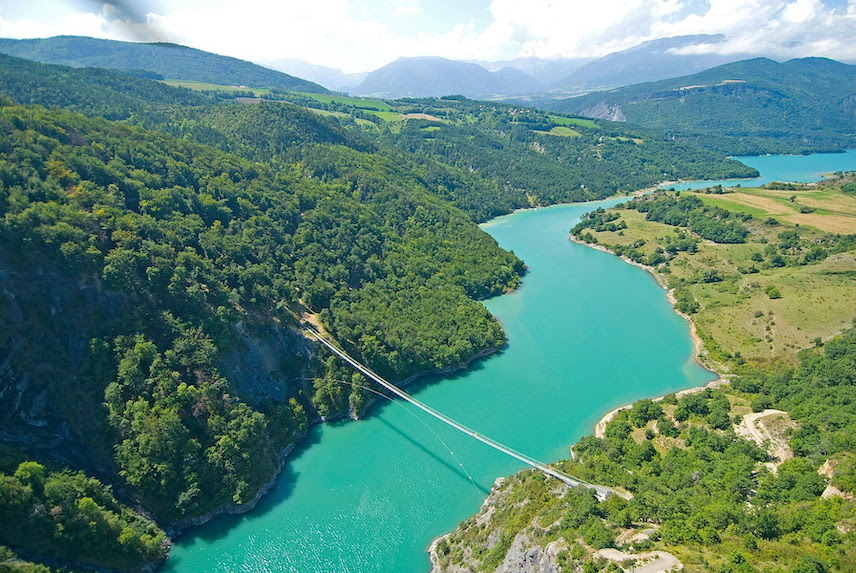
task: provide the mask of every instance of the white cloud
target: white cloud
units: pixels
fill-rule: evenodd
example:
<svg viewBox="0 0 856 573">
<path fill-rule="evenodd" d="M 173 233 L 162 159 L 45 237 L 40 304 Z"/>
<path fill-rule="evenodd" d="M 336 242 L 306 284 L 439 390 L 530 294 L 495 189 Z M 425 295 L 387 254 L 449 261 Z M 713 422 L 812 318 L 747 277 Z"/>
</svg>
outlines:
<svg viewBox="0 0 856 573">
<path fill-rule="evenodd" d="M 783 58 L 810 56 L 824 56 L 852 61 L 856 59 L 856 0 L 849 0 L 846 10 L 827 7 L 818 0 L 710 0 L 706 3 L 689 0 L 601 0 L 594 2 L 575 0 L 560 2 L 545 0 L 531 0 L 524 11 L 516 0 L 493 0 L 491 8 L 495 19 L 485 36 L 493 29 L 506 31 L 505 41 L 519 43 L 521 53 L 543 57 L 566 56 L 599 56 L 609 52 L 631 47 L 643 41 L 665 37 L 693 34 L 725 34 L 729 41 L 693 48 L 695 52 L 748 53 Z"/>
<path fill-rule="evenodd" d="M 5 19 L 0 7 L 0 37 L 41 37 L 59 34 L 74 34 L 121 39 L 175 41 L 213 52 L 249 59 L 293 57 L 350 71 L 362 71 L 378 67 L 400 56 L 435 55 L 459 59 L 501 59 L 522 55 L 546 57 L 596 56 L 631 47 L 645 40 L 678 35 L 722 33 L 729 37 L 727 42 L 693 47 L 691 51 L 764 55 L 781 59 L 815 55 L 856 62 L 856 0 L 848 0 L 846 7 L 829 8 L 819 0 L 597 0 L 530 0 L 523 4 L 517 0 L 491 0 L 491 23 L 479 26 L 469 21 L 456 21 L 454 14 L 444 14 L 445 30 L 437 33 L 413 32 L 420 18 L 433 17 L 431 29 L 444 29 L 422 0 L 381 0 L 372 7 L 358 0 L 315 0 L 311 3 L 276 0 L 241 2 L 234 0 L 185 0 L 181 2 L 165 2 L 141 24 L 122 19 L 122 13 L 107 3 L 96 12 L 66 10 L 39 17 Z M 399 21 L 378 16 L 381 9 L 412 25 L 409 29 L 383 23 Z"/>
<path fill-rule="evenodd" d="M 390 4 L 393 11 L 398 14 L 418 14 L 422 12 L 421 0 L 390 0 Z"/>
</svg>

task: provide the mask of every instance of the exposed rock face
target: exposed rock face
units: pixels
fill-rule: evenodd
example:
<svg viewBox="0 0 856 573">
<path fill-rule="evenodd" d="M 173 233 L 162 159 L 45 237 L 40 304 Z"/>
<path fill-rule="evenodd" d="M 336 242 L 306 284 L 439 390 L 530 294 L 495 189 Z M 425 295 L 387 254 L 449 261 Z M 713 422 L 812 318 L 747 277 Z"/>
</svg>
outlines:
<svg viewBox="0 0 856 573">
<path fill-rule="evenodd" d="M 557 556 L 560 551 L 568 547 L 563 539 L 548 544 L 543 549 L 537 544 L 532 541 L 525 531 L 521 531 L 515 538 L 503 561 L 494 573 L 560 573 L 560 568 L 557 562 Z"/>
<path fill-rule="evenodd" d="M 581 115 L 597 119 L 602 119 L 619 122 L 626 122 L 626 117 L 620 105 L 613 105 L 607 104 L 604 100 L 599 103 L 586 109 L 582 110 Z"/>
<path fill-rule="evenodd" d="M 501 562 L 494 571 L 498 573 L 561 573 L 558 555 L 569 548 L 565 539 L 559 539 L 543 546 L 532 537 L 536 529 L 540 529 L 538 525 L 533 523 L 518 532 Z M 478 529 L 484 529 L 492 531 L 485 542 L 485 548 L 490 550 L 496 547 L 503 533 L 502 529 L 492 522 L 497 508 L 507 504 L 513 483 L 506 478 L 498 478 L 494 484 L 491 493 L 483 504 L 478 514 L 466 522 Z M 443 552 L 450 541 L 450 534 L 437 539 L 431 545 L 429 553 L 433 568 L 431 573 L 467 573 L 477 570 L 480 564 L 479 559 L 474 556 L 472 547 L 464 547 L 464 560 L 460 563 L 449 563 L 444 557 Z"/>
<path fill-rule="evenodd" d="M 269 398 L 284 403 L 288 394 L 288 384 L 302 377 L 311 357 L 313 343 L 293 329 L 276 324 L 264 327 L 251 327 L 240 321 L 236 326 L 241 344 L 224 355 L 219 364 L 221 372 L 229 381 L 231 386 L 243 397 L 252 402 L 265 398 Z"/>
<path fill-rule="evenodd" d="M 116 316 L 128 302 L 120 295 L 102 290 L 100 281 L 93 277 L 72 279 L 50 263 L 23 265 L 14 263 L 14 255 L 0 249 L 0 439 L 97 475 L 104 475 L 110 452 L 98 450 L 93 437 L 102 433 L 98 420 L 103 396 L 82 385 L 78 377 L 86 355 L 90 338 L 96 336 L 103 324 Z"/>
</svg>

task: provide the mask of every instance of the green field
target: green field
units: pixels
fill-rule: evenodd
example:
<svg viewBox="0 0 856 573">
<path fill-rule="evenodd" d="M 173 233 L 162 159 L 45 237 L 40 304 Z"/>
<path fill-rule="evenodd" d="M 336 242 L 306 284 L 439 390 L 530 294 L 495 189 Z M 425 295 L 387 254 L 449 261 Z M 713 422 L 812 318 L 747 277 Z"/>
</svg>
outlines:
<svg viewBox="0 0 856 573">
<path fill-rule="evenodd" d="M 751 214 L 757 217 L 771 217 L 782 223 L 789 223 L 833 233 L 856 233 L 856 196 L 841 193 L 827 185 L 817 185 L 799 189 L 785 189 L 781 190 L 765 188 L 736 189 L 723 195 L 696 193 L 705 203 L 720 206 L 727 209 Z"/>
<path fill-rule="evenodd" d="M 353 117 L 343 112 L 331 111 L 323 110 L 312 108 L 305 108 L 309 111 L 316 114 L 329 117 L 346 118 Z M 368 120 L 361 118 L 356 118 L 355 116 L 354 120 L 358 125 L 365 126 L 374 126 L 375 124 Z"/>
<path fill-rule="evenodd" d="M 367 109 L 366 108 L 366 112 L 376 116 L 385 121 L 390 122 L 397 122 L 404 121 L 402 114 L 394 111 L 379 111 Z"/>
<path fill-rule="evenodd" d="M 816 339 L 827 340 L 852 324 L 856 309 L 856 247 L 838 252 L 829 245 L 846 240 L 841 236 L 856 234 L 856 198 L 843 194 L 835 184 L 826 183 L 799 190 L 741 189 L 723 194 L 681 193 L 700 197 L 704 203 L 751 216 L 744 224 L 751 231 L 745 243 L 723 244 L 700 239 L 697 253 L 678 252 L 665 263 L 658 264 L 656 269 L 662 283 L 687 289 L 699 306 L 692 318 L 705 345 L 707 358 L 711 365 L 727 369 L 734 366 L 735 352 L 744 359 L 766 361 L 777 359 L 794 360 L 798 351 L 815 345 Z M 665 249 L 683 228 L 647 220 L 645 213 L 627 209 L 613 209 L 621 217 L 613 222 L 627 227 L 614 231 L 592 231 L 591 235 L 605 248 L 636 246 L 644 261 Z M 778 266 L 770 263 L 783 233 L 797 230 L 805 253 L 816 244 L 833 252 L 819 262 Z M 781 298 L 770 297 L 767 290 L 772 286 L 781 294 Z M 800 213 L 799 205 L 816 209 L 810 213 Z M 716 280 L 705 280 L 705 273 L 716 272 Z"/>
<path fill-rule="evenodd" d="M 565 137 L 579 137 L 582 135 L 577 131 L 565 126 L 556 126 L 551 129 L 549 133 L 555 135 Z"/>
<path fill-rule="evenodd" d="M 304 96 L 315 100 L 321 103 L 331 103 L 349 106 L 365 110 L 373 110 L 381 112 L 389 112 L 393 110 L 391 106 L 382 100 L 358 98 L 349 96 L 317 94 L 311 93 L 300 93 Z"/>
<path fill-rule="evenodd" d="M 256 97 L 270 93 L 270 89 L 265 89 L 223 85 L 187 80 L 179 80 L 167 79 L 162 82 L 168 85 L 175 87 L 183 87 L 189 89 L 203 91 L 247 92 L 253 92 Z"/>
<path fill-rule="evenodd" d="M 599 129 L 598 125 L 594 121 L 590 119 L 571 117 L 567 117 L 555 115 L 549 115 L 548 118 L 559 126 L 578 126 L 591 129 Z"/>
</svg>

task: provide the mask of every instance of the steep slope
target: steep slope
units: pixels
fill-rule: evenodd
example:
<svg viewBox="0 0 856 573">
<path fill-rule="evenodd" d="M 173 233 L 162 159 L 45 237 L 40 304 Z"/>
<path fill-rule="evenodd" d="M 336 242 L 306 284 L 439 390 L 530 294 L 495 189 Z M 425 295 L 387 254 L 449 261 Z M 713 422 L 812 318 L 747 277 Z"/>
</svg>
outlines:
<svg viewBox="0 0 856 573">
<path fill-rule="evenodd" d="M 712 53 L 682 54 L 679 50 L 705 44 L 716 44 L 724 41 L 725 37 L 721 35 L 693 35 L 659 39 L 646 42 L 629 49 L 609 54 L 583 65 L 568 76 L 550 86 L 553 90 L 575 92 L 631 85 L 687 75 L 740 59 L 740 55 L 724 56 Z"/>
<path fill-rule="evenodd" d="M 499 94 L 514 95 L 528 93 L 537 88 L 537 82 L 518 70 L 510 70 L 493 73 L 476 64 L 435 57 L 417 57 L 415 58 L 401 58 L 368 74 L 363 82 L 349 91 L 353 94 L 389 98 L 412 97 L 437 97 L 445 95 L 458 94 L 474 98 L 491 96 Z"/>
<path fill-rule="evenodd" d="M 724 65 L 689 76 L 627 87 L 554 102 L 543 102 L 544 107 L 596 117 L 622 117 L 631 123 L 668 132 L 729 153 L 800 152 L 806 150 L 839 149 L 856 144 L 856 67 L 823 58 L 806 58 L 780 63 L 767 59 L 759 58 Z"/>
<path fill-rule="evenodd" d="M 159 74 L 168 79 L 189 80 L 224 85 L 282 89 L 315 93 L 328 93 L 326 89 L 314 83 L 241 60 L 174 44 L 162 43 L 136 43 L 72 36 L 59 36 L 45 39 L 30 39 L 24 40 L 0 39 L 0 52 L 41 62 L 69 65 L 75 67 L 98 67 L 112 69 L 147 70 Z"/>
<path fill-rule="evenodd" d="M 319 312 L 339 341 L 365 356 L 379 372 L 399 381 L 423 370 L 454 366 L 503 343 L 502 328 L 475 299 L 494 295 L 516 284 L 523 269 L 519 259 L 501 249 L 464 214 L 442 203 L 384 158 L 331 145 L 315 158 L 310 175 L 299 165 L 253 163 L 227 153 L 165 135 L 44 108 L 6 105 L 0 109 L 3 220 L 0 229 L 3 293 L 4 395 L 16 396 L 1 423 L 4 437 L 21 436 L 21 444 L 37 430 L 47 436 L 42 452 L 108 475 L 120 470 L 123 487 L 165 523 L 204 515 L 223 506 L 251 502 L 277 468 L 275 451 L 293 442 L 305 428 L 307 412 L 337 415 L 366 402 L 361 390 L 342 389 L 334 364 L 309 364 L 298 338 L 286 328 L 294 320 L 287 309 L 302 303 Z M 230 379 L 227 356 L 267 345 L 277 359 L 264 370 L 263 393 L 254 397 L 240 378 Z M 334 164 L 359 166 L 346 180 L 336 176 Z M 316 389 L 302 380 L 316 375 Z"/>
</svg>

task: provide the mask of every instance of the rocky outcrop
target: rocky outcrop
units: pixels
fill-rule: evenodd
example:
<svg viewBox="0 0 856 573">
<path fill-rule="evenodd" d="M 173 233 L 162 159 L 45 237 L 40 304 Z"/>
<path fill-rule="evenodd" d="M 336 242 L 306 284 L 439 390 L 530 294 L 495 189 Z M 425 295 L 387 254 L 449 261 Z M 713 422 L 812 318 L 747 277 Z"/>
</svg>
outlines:
<svg viewBox="0 0 856 573">
<path fill-rule="evenodd" d="M 605 100 L 581 111 L 581 115 L 597 119 L 603 119 L 618 122 L 626 122 L 626 117 L 620 105 L 614 105 L 608 104 Z"/>
<path fill-rule="evenodd" d="M 543 548 L 534 542 L 525 531 L 521 531 L 514 539 L 502 563 L 496 568 L 495 573 L 560 573 L 561 569 L 558 563 L 558 554 L 562 551 L 567 549 L 567 543 L 562 539 L 549 543 Z"/>
<path fill-rule="evenodd" d="M 239 339 L 238 345 L 223 356 L 219 363 L 219 367 L 237 393 L 252 403 L 267 398 L 280 402 L 286 401 L 290 391 L 289 384 L 301 379 L 305 376 L 305 370 L 311 359 L 314 344 L 297 330 L 275 322 L 264 325 L 249 325 L 242 321 L 234 326 Z"/>
<path fill-rule="evenodd" d="M 536 532 L 543 529 L 536 523 L 532 523 L 518 531 L 506 552 L 502 561 L 494 571 L 498 573 L 560 573 L 559 554 L 568 550 L 568 543 L 562 538 L 543 545 L 534 539 Z M 454 532 L 434 540 L 428 551 L 432 565 L 432 573 L 468 573 L 479 569 L 480 563 L 471 546 L 458 544 L 452 538 Z M 503 528 L 495 523 L 493 519 L 497 509 L 508 505 L 515 478 L 498 478 L 495 482 L 490 494 L 484 502 L 478 514 L 460 526 L 491 532 L 484 541 L 484 548 L 491 551 L 498 545 L 500 538 L 504 533 Z M 463 559 L 453 563 L 445 557 L 451 544 L 462 549 Z"/>
</svg>

